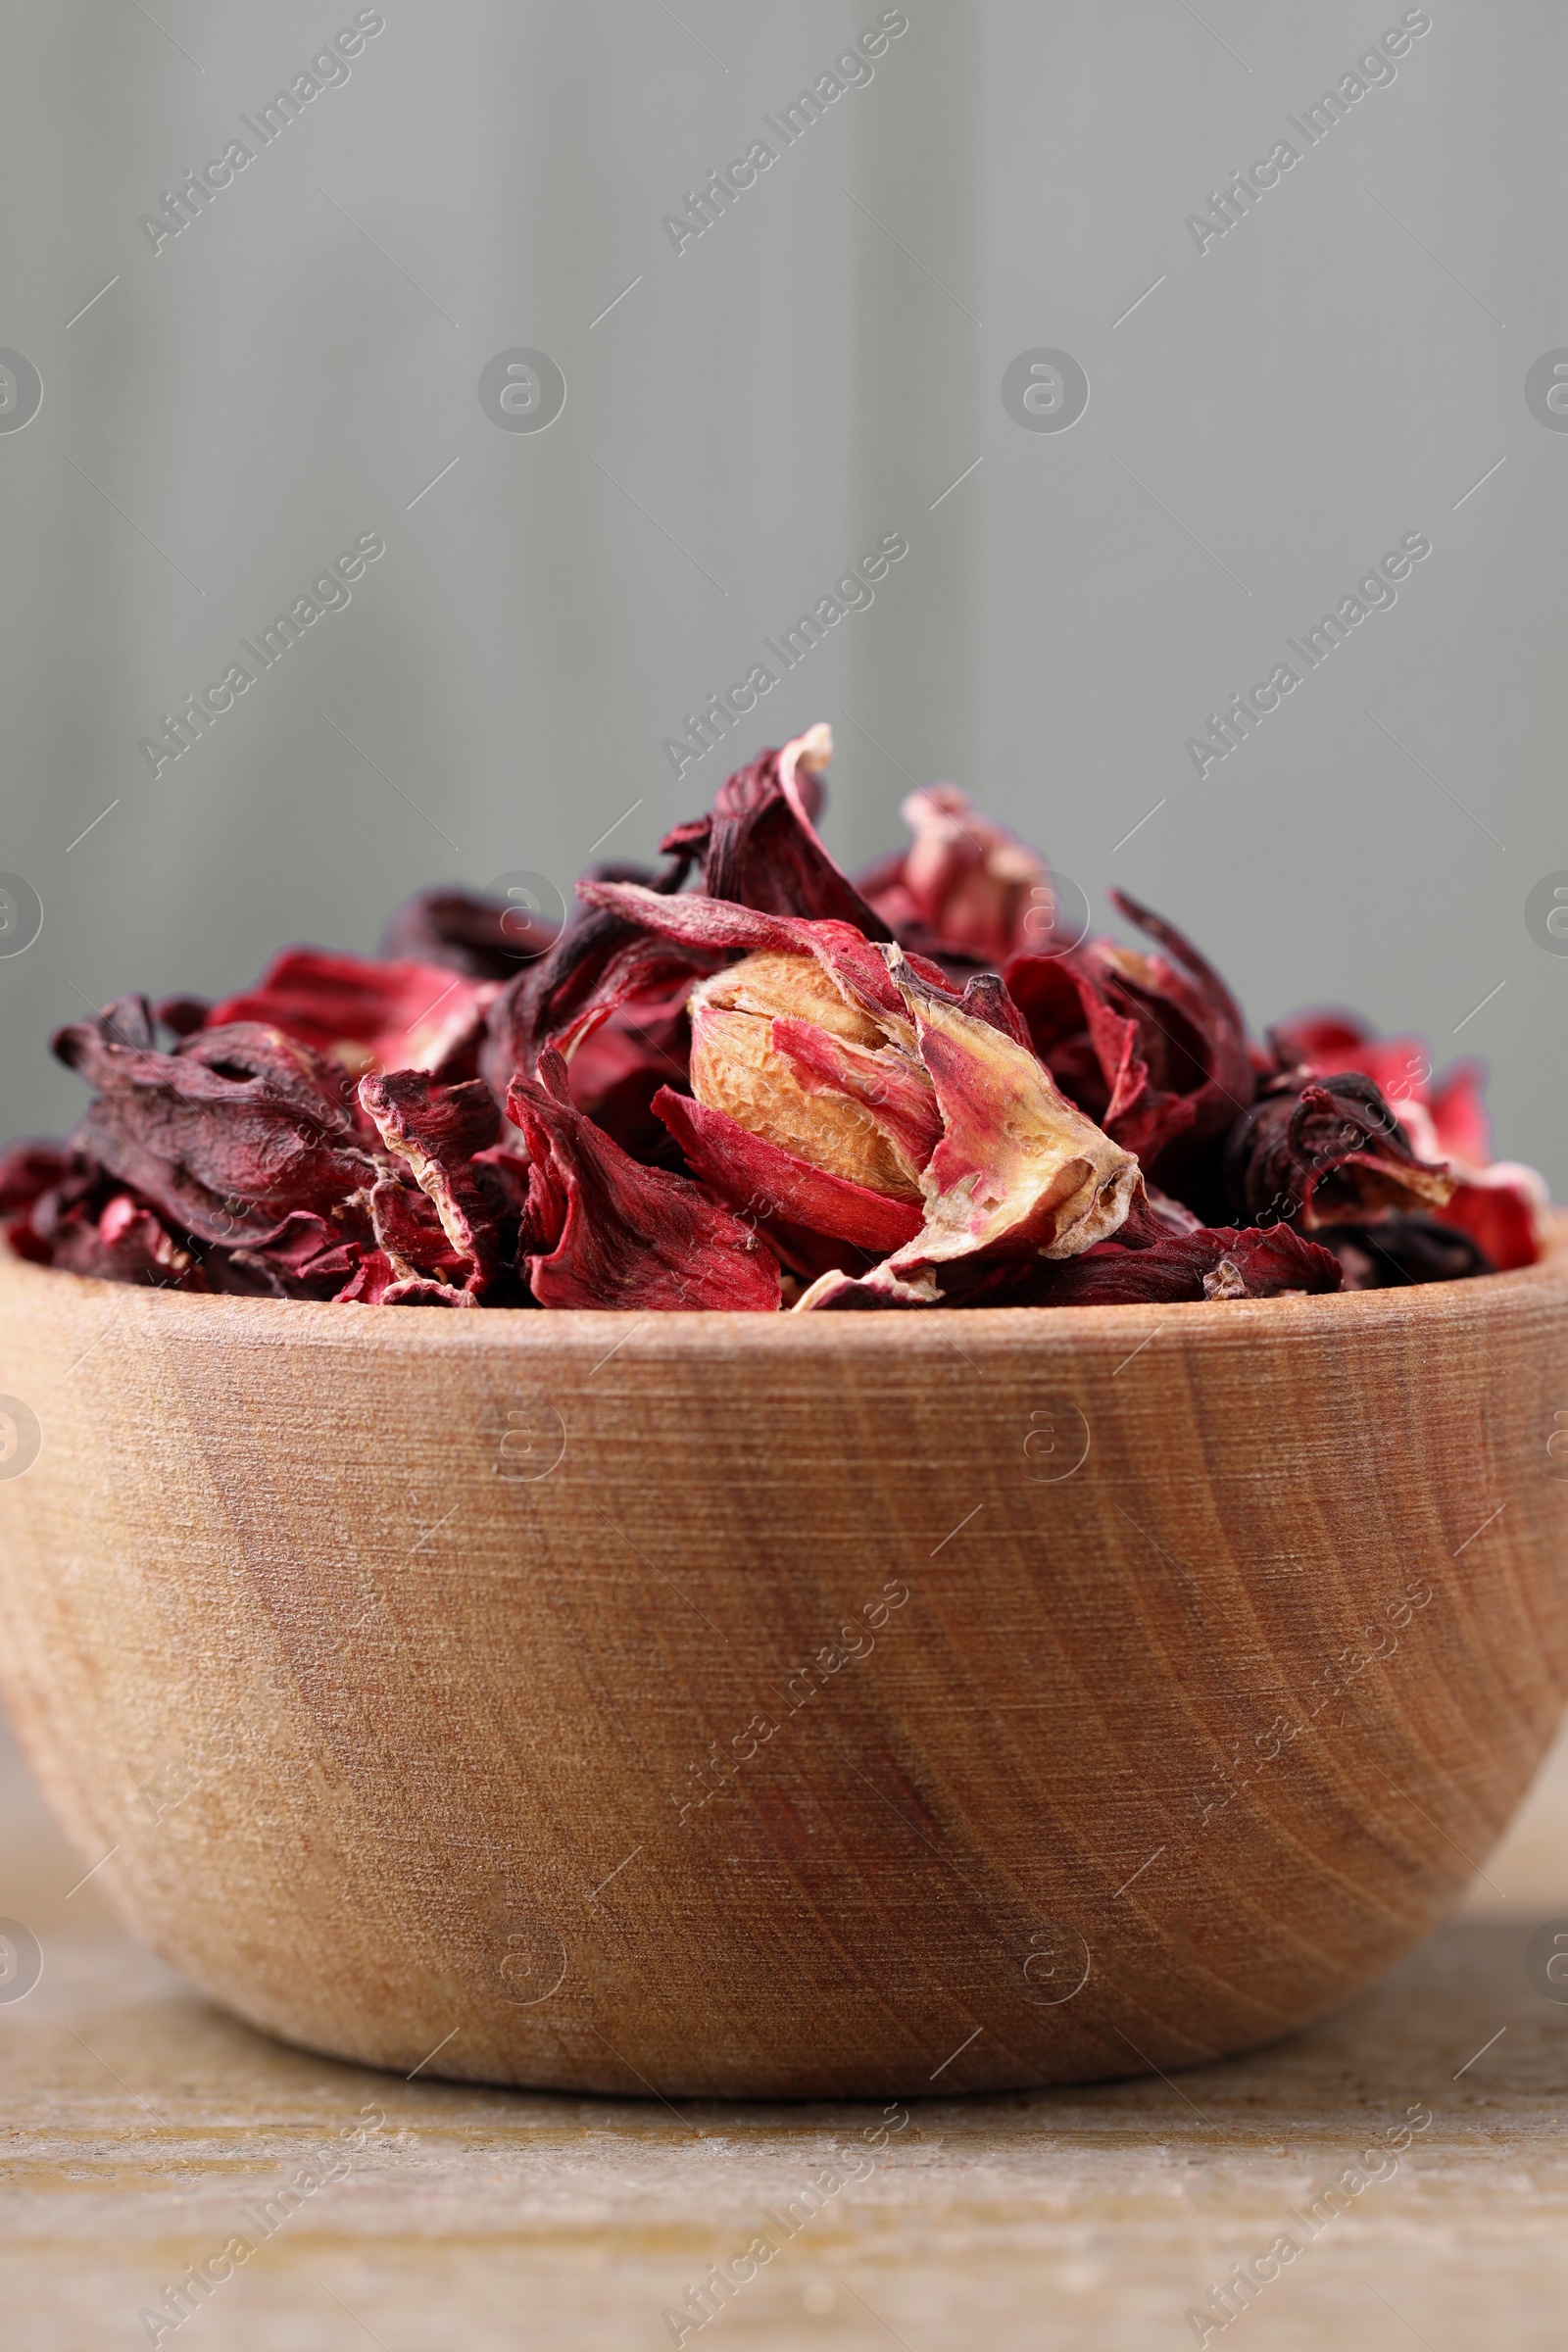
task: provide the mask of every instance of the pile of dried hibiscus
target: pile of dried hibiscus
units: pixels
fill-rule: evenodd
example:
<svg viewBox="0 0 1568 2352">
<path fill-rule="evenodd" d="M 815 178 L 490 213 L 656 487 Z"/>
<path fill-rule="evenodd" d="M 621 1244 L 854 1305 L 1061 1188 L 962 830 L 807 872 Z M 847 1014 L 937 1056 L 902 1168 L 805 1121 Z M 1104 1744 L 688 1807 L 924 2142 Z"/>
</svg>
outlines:
<svg viewBox="0 0 1568 2352">
<path fill-rule="evenodd" d="M 0 1217 L 19 1255 L 85 1275 L 197 1291 L 370 1303 L 748 1310 L 1155 1302 L 1411 1284 L 1533 1262 L 1545 1188 L 1530 1169 L 1491 1164 L 1474 1064 L 1435 1085 L 1418 1046 L 1376 1039 L 1343 1015 L 1301 1015 L 1255 1044 L 1221 978 L 1170 924 L 1119 893 L 1112 902 L 1161 952 L 1060 938 L 1060 901 L 1043 861 L 940 784 L 905 804 L 913 845 L 852 883 L 815 831 L 831 737 L 820 725 L 729 777 L 710 813 L 668 834 L 663 872 L 605 867 L 577 887 L 582 909 L 559 934 L 505 902 L 451 890 L 425 892 L 393 916 L 380 961 L 290 949 L 252 989 L 219 1004 L 127 996 L 57 1034 L 53 1051 L 92 1085 L 96 1099 L 66 1146 L 24 1144 L 0 1159 Z"/>
</svg>

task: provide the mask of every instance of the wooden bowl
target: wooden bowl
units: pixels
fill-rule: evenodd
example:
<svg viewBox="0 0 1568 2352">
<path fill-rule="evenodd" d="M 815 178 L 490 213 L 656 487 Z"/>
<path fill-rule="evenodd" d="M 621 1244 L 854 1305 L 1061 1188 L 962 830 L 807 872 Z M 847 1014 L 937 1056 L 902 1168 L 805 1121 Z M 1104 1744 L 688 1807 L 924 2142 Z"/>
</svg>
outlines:
<svg viewBox="0 0 1568 2352">
<path fill-rule="evenodd" d="M 1568 1677 L 1568 1229 L 1528 1272 L 1411 1291 L 1163 1307 L 819 1317 L 461 1313 L 184 1298 L 0 1264 L 0 1379 L 25 1410 L 0 1479 L 0 1619 L 6 1694 L 32 1763 L 83 1858 L 134 1930 L 218 2001 L 303 2046 L 402 2071 L 587 2091 L 825 2096 L 1012 2087 L 1178 2067 L 1270 2041 L 1363 1987 L 1449 1909 L 1504 1826 L 1560 1721 Z"/>
</svg>

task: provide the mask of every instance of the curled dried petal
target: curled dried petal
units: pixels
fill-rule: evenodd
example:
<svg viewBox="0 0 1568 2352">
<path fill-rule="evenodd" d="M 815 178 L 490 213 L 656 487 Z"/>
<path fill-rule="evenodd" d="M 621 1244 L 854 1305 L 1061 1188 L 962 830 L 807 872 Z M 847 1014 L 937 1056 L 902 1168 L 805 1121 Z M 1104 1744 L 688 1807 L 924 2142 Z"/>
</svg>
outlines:
<svg viewBox="0 0 1568 2352">
<path fill-rule="evenodd" d="M 496 988 L 431 964 L 411 961 L 385 962 L 304 948 L 282 951 L 255 986 L 212 1006 L 202 1024 L 208 1030 L 240 1022 L 266 1024 L 340 1062 L 355 1078 L 369 1069 L 426 1070 L 454 1080 L 473 1075 L 484 1013 Z"/>
<path fill-rule="evenodd" d="M 477 1079 L 443 1088 L 421 1073 L 407 1071 L 361 1079 L 359 1095 L 388 1152 L 405 1163 L 435 1210 L 447 1240 L 466 1270 L 466 1287 L 481 1294 L 499 1266 L 498 1229 L 472 1163 L 475 1154 L 497 1143 L 501 1116 L 486 1085 Z"/>
<path fill-rule="evenodd" d="M 519 1264 L 540 1306 L 563 1308 L 711 1308 L 776 1311 L 781 1300 L 777 1263 L 754 1232 L 686 1178 L 638 1164 L 571 1103 L 563 1057 L 548 1047 L 540 1056 L 538 1080 L 516 1077 L 509 1093 L 508 1113 L 525 1138 L 531 1163 L 530 1188 L 519 1244 Z"/>
<path fill-rule="evenodd" d="M 60 1221 L 52 1237 L 50 1262 L 58 1268 L 96 1279 L 200 1292 L 210 1287 L 201 1263 L 153 1211 L 126 1192 L 116 1192 L 95 1218 L 82 1210 Z"/>
<path fill-rule="evenodd" d="M 1029 1020 L 1034 1043 L 1062 1085 L 1162 1182 L 1173 1182 L 1207 1140 L 1218 1135 L 1253 1101 L 1255 1078 L 1242 1012 L 1218 973 L 1172 924 L 1121 892 L 1109 891 L 1111 904 L 1169 952 L 1151 956 L 1100 939 L 1060 958 L 1018 956 L 1006 966 L 1006 982 Z"/>
<path fill-rule="evenodd" d="M 659 892 L 621 884 L 578 885 L 578 894 L 593 909 L 564 934 L 556 946 L 540 962 L 525 967 L 490 1007 L 479 1070 L 502 1105 L 514 1072 L 533 1078 L 545 1049 L 554 1048 L 569 1060 L 587 1039 L 624 1005 L 656 1004 L 714 966 L 719 956 L 666 936 L 659 927 L 633 919 L 613 902 L 590 894 L 632 890 L 662 906 L 666 903 Z M 663 1048 L 650 1047 L 651 1060 L 658 1060 Z"/>
<path fill-rule="evenodd" d="M 1226 1141 L 1221 1172 L 1232 1206 L 1255 1222 L 1264 1217 L 1298 1221 L 1306 1232 L 1324 1224 L 1360 1222 L 1382 1214 L 1442 1208 L 1455 1189 L 1446 1169 L 1417 1161 L 1398 1122 L 1371 1080 L 1358 1072 L 1344 1072 L 1321 1083 L 1284 1081 L 1238 1121 Z"/>
<path fill-rule="evenodd" d="M 1033 1278 L 1020 1302 L 1050 1306 L 1078 1304 L 1171 1303 L 1183 1300 L 1270 1297 L 1290 1293 L 1329 1294 L 1342 1288 L 1342 1264 L 1331 1250 L 1305 1240 L 1288 1225 L 1265 1228 L 1201 1228 L 1186 1234 L 1169 1234 L 1146 1250 L 1130 1250 L 1111 1243 L 1064 1263 L 1044 1268 Z"/>
<path fill-rule="evenodd" d="M 960 787 L 936 782 L 905 799 L 900 811 L 915 836 L 909 848 L 882 860 L 857 879 L 863 896 L 904 944 L 930 954 L 999 965 L 1030 945 L 1029 918 L 1052 894 L 1050 870 L 1042 857 L 976 809 Z"/>
<path fill-rule="evenodd" d="M 394 961 L 411 961 L 457 971 L 474 979 L 511 980 L 521 961 L 546 954 L 560 936 L 561 924 L 548 915 L 532 914 L 507 900 L 445 885 L 422 891 L 400 906 L 389 919 L 380 942 L 380 956 Z"/>
<path fill-rule="evenodd" d="M 899 949 L 888 949 L 889 968 L 914 1022 L 919 1055 L 931 1077 L 945 1128 L 921 1180 L 926 1212 L 921 1232 L 865 1278 L 865 1287 L 901 1304 L 938 1304 L 949 1294 L 955 1269 L 1073 1256 L 1118 1231 L 1141 1185 L 1138 1164 L 1061 1095 L 1034 1054 L 971 1015 L 913 972 Z M 819 1303 L 809 1291 L 801 1305 Z"/>
<path fill-rule="evenodd" d="M 892 934 L 835 861 L 816 833 L 813 820 L 821 804 L 820 777 L 832 755 L 831 730 L 823 721 L 779 750 L 765 750 L 753 762 L 729 776 L 718 791 L 711 815 L 676 829 L 662 846 L 667 851 L 694 855 L 701 859 L 704 890 L 710 897 L 787 916 L 851 923 L 868 939 L 888 939 Z"/>
<path fill-rule="evenodd" d="M 56 1054 L 98 1089 L 98 1097 L 72 1138 L 77 1152 L 139 1193 L 173 1228 L 209 1243 L 269 1243 L 296 1208 L 324 1213 L 376 1175 L 374 1160 L 357 1147 L 341 1070 L 299 1042 L 251 1022 L 204 1030 L 180 1042 L 172 1055 L 118 1042 L 111 1011 L 94 1022 L 70 1024 L 53 1040 Z"/>
<path fill-rule="evenodd" d="M 922 1224 L 919 1211 L 899 1198 L 889 1196 L 800 1157 L 765 1137 L 741 1126 L 719 1109 L 664 1090 L 655 1100 L 655 1108 L 680 1146 L 685 1159 L 699 1177 L 748 1220 L 755 1220 L 765 1232 L 775 1227 L 798 1229 L 843 1241 L 862 1250 L 885 1253 L 911 1240 Z"/>
</svg>

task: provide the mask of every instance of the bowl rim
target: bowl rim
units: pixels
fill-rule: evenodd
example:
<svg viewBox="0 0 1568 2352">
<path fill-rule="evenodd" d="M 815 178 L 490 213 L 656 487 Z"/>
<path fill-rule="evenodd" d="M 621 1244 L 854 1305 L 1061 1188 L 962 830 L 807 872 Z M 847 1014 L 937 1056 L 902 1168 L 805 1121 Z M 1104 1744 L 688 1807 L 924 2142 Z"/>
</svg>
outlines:
<svg viewBox="0 0 1568 2352">
<path fill-rule="evenodd" d="M 189 1293 L 89 1277 L 22 1259 L 0 1236 L 0 1304 L 74 1299 L 170 1326 L 228 1327 L 234 1337 L 297 1338 L 302 1344 L 422 1352 L 450 1346 L 543 1351 L 560 1339 L 618 1336 L 643 1327 L 680 1349 L 750 1345 L 925 1348 L 935 1341 L 946 1353 L 992 1339 L 1013 1344 L 1028 1337 L 1059 1348 L 1101 1339 L 1124 1345 L 1134 1325 L 1175 1318 L 1190 1341 L 1212 1342 L 1245 1336 L 1314 1340 L 1421 1322 L 1469 1326 L 1533 1298 L 1559 1298 L 1568 1311 L 1568 1210 L 1552 1207 L 1541 1218 L 1542 1255 L 1532 1266 L 1485 1276 L 1388 1289 L 1323 1294 L 1286 1293 L 1267 1298 L 1039 1307 L 1005 1306 L 911 1312 L 807 1315 L 702 1309 L 413 1310 L 409 1307 Z"/>
</svg>

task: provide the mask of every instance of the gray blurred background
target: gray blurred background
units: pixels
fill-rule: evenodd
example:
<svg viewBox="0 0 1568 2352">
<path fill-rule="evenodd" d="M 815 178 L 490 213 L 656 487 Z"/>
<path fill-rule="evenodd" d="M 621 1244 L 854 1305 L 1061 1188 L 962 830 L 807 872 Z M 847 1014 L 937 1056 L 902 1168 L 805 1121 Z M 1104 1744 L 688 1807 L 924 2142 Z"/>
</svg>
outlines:
<svg viewBox="0 0 1568 2352">
<path fill-rule="evenodd" d="M 808 0 L 779 10 L 662 0 L 384 0 L 384 26 L 267 147 L 241 125 L 366 11 L 303 0 L 239 11 L 189 0 L 9 0 L 0 91 L 7 253 L 0 335 L 42 378 L 38 414 L 0 438 L 4 540 L 0 862 L 42 899 L 41 936 L 0 963 L 1 1133 L 63 1131 L 82 1106 L 80 1084 L 46 1057 L 48 1030 L 122 990 L 229 992 L 292 940 L 371 950 L 389 907 L 423 882 L 534 869 L 565 889 L 591 856 L 642 857 L 753 751 L 827 716 L 838 740 L 826 837 L 852 867 L 902 836 L 897 804 L 914 780 L 949 777 L 1044 849 L 1090 896 L 1119 881 L 1191 930 L 1263 1023 L 1303 1003 L 1340 1002 L 1491 1062 L 1497 1147 L 1568 1184 L 1559 1044 L 1568 963 L 1526 930 L 1526 895 L 1568 859 L 1559 768 L 1565 440 L 1526 407 L 1526 371 L 1568 339 L 1561 111 L 1568 17 L 1544 0 L 1433 0 L 1430 28 L 1314 147 L 1287 125 L 1413 12 L 1376 0 L 907 2 L 907 28 L 714 223 L 677 252 L 662 218 L 753 142 L 883 11 Z M 1246 744 L 1200 779 L 1184 745 L 1406 535 L 1434 551 Z M 662 744 L 887 532 L 910 551 L 727 739 L 677 779 Z M 387 552 L 185 756 L 153 778 L 139 745 L 366 532 Z M 1092 391 L 1070 431 L 1024 430 L 1000 394 L 1007 364 L 1040 347 L 1071 354 Z M 568 389 L 547 431 L 502 430 L 477 396 L 485 364 L 518 347 L 548 354 Z M 258 152 L 193 223 L 153 250 L 140 216 L 237 135 Z M 1302 157 L 1239 223 L 1200 252 L 1186 217 L 1284 137 Z"/>
</svg>

